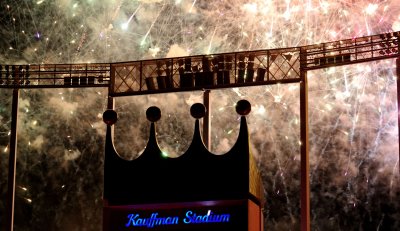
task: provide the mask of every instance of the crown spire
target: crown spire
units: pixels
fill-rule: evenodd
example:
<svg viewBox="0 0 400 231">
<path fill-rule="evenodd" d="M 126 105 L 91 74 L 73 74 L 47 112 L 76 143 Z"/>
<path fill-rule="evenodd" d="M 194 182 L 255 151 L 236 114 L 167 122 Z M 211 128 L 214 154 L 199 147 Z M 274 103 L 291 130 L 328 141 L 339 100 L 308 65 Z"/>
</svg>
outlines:
<svg viewBox="0 0 400 231">
<path fill-rule="evenodd" d="M 157 141 L 156 134 L 156 125 L 155 123 L 160 120 L 161 116 L 161 111 L 158 107 L 154 106 L 150 106 L 146 111 L 146 118 L 151 122 L 150 125 L 150 133 L 148 142 L 145 149 L 142 154 L 137 158 L 139 159 L 155 160 L 154 161 L 164 158 L 162 155 L 162 151 L 159 146 Z"/>
<path fill-rule="evenodd" d="M 175 158 L 162 156 L 162 152 L 157 142 L 156 135 L 156 123 L 161 117 L 161 110 L 157 107 L 153 106 L 147 109 L 146 116 L 150 123 L 150 136 L 144 152 L 137 158 L 130 161 L 122 159 L 114 149 L 111 126 L 117 122 L 117 113 L 112 110 L 104 111 L 103 119 L 107 126 L 104 179 L 104 198 L 112 205 L 178 202 L 248 198 L 250 194 L 258 202 L 262 201 L 261 180 L 249 147 L 249 138 L 246 117 L 251 111 L 251 104 L 245 100 L 239 100 L 236 105 L 236 112 L 241 116 L 240 129 L 237 141 L 227 153 L 220 155 L 213 154 L 206 148 L 201 137 L 199 120 L 205 116 L 207 110 L 203 104 L 197 103 L 191 106 L 190 113 L 195 120 L 195 127 L 192 142 L 186 152 Z"/>
</svg>

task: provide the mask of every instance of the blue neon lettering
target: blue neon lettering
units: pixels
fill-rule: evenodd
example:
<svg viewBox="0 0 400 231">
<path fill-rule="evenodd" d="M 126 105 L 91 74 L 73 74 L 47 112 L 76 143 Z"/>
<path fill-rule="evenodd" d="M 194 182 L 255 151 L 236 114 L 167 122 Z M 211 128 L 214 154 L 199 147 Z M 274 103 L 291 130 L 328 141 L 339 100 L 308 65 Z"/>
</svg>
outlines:
<svg viewBox="0 0 400 231">
<path fill-rule="evenodd" d="M 138 227 L 143 227 L 152 228 L 156 226 L 169 225 L 177 225 L 179 222 L 179 217 L 173 216 L 159 217 L 157 213 L 153 213 L 148 217 L 141 217 L 140 214 L 132 214 L 127 215 L 128 221 L 125 225 L 126 228 L 131 226 Z M 225 223 L 230 222 L 230 214 L 215 214 L 209 209 L 206 214 L 195 214 L 192 210 L 188 210 L 185 214 L 185 216 L 182 220 L 184 224 L 191 224 L 214 223 Z"/>
<path fill-rule="evenodd" d="M 178 224 L 179 218 L 177 217 L 157 217 L 159 213 L 152 213 L 150 217 L 148 218 L 142 218 L 137 214 L 129 214 L 128 216 L 128 220 L 127 224 L 124 225 L 127 227 L 131 226 L 144 227 L 153 228 L 154 226 Z"/>
<path fill-rule="evenodd" d="M 186 224 L 197 223 L 195 224 L 204 223 L 225 223 L 230 221 L 230 214 L 215 214 L 210 210 L 208 210 L 207 214 L 203 215 L 197 215 L 196 213 L 192 213 L 194 212 L 190 210 L 186 212 L 186 216 L 183 220 L 184 223 Z"/>
<path fill-rule="evenodd" d="M 191 216 L 193 212 L 191 211 L 187 211 L 186 214 L 186 218 L 183 219 L 183 222 L 186 224 L 191 223 Z"/>
<path fill-rule="evenodd" d="M 128 217 L 128 223 L 124 226 L 129 227 L 130 225 L 131 222 L 133 227 L 135 223 L 135 219 L 140 215 L 136 214 L 129 214 Z"/>
</svg>

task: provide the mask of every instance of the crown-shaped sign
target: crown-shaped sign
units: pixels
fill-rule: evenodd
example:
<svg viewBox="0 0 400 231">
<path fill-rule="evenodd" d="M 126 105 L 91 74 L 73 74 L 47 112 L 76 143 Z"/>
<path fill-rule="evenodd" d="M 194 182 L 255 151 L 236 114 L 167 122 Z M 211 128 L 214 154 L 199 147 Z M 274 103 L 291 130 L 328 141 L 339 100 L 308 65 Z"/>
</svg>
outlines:
<svg viewBox="0 0 400 231">
<path fill-rule="evenodd" d="M 109 205 L 147 204 L 221 200 L 250 199 L 262 206 L 264 200 L 262 182 L 256 163 L 249 149 L 249 135 L 245 116 L 249 114 L 251 109 L 250 102 L 241 99 L 236 105 L 236 112 L 241 115 L 240 129 L 237 141 L 227 153 L 220 155 L 213 154 L 204 145 L 200 132 L 199 119 L 205 116 L 205 108 L 203 104 L 197 103 L 190 108 L 191 114 L 195 119 L 195 128 L 192 142 L 186 152 L 180 156 L 173 158 L 164 156 L 157 142 L 156 133 L 156 123 L 161 117 L 161 111 L 156 107 L 150 107 L 146 112 L 147 119 L 151 122 L 150 135 L 147 145 L 143 153 L 137 158 L 133 160 L 122 159 L 115 150 L 113 143 L 112 125 L 117 122 L 117 113 L 112 110 L 105 111 L 102 118 L 107 125 L 104 170 L 104 200 Z"/>
</svg>

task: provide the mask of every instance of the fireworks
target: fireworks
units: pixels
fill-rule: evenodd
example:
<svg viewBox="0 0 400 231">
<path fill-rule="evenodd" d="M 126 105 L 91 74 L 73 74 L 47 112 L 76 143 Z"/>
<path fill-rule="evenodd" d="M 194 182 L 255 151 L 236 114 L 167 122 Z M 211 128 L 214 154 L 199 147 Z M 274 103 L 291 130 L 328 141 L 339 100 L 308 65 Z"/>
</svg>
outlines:
<svg viewBox="0 0 400 231">
<path fill-rule="evenodd" d="M 21 3 L 14 1 L 2 4 L 2 58 L 3 62 L 50 63 L 129 61 L 148 58 L 159 58 L 171 53 L 173 48 L 182 48 L 188 55 L 298 46 L 381 33 L 400 29 L 399 7 L 395 0 L 377 3 L 365 0 L 353 1 L 267 1 L 226 1 L 222 0 L 209 2 L 205 1 L 116 1 L 104 0 L 70 1 L 60 0 L 58 1 L 28 1 Z"/>
<path fill-rule="evenodd" d="M 376 1 L 370 0 L 307 1 L 273 0 L 258 1 L 226 0 L 205 1 L 193 0 L 150 1 L 96 0 L 45 0 L 25 1 L 9 0 L 0 3 L 1 36 L 0 41 L 0 62 L 5 64 L 114 62 L 191 55 L 300 46 L 400 30 L 400 6 L 397 0 Z M 398 221 L 398 174 L 399 166 L 395 64 L 392 59 L 377 62 L 325 69 L 308 72 L 309 84 L 310 149 L 313 226 L 315 230 L 329 227 L 336 230 L 368 227 L 392 229 Z M 44 212 L 46 205 L 54 203 L 60 211 L 52 225 L 55 229 L 64 225 L 69 218 L 78 226 L 84 219 L 101 220 L 101 162 L 97 160 L 103 149 L 102 142 L 104 132 L 100 117 L 106 106 L 106 90 L 26 90 L 21 95 L 19 157 L 20 168 L 17 181 L 27 190 L 20 190 L 19 197 L 29 202 L 29 206 L 17 201 L 17 209 L 53 217 Z M 287 230 L 299 224 L 299 149 L 299 89 L 297 83 L 271 86 L 218 90 L 212 91 L 212 150 L 219 154 L 226 152 L 236 139 L 238 122 L 234 112 L 234 103 L 243 98 L 250 100 L 253 109 L 249 117 L 253 153 L 257 158 L 265 180 L 267 203 L 265 216 L 268 230 Z M 158 125 L 158 140 L 168 155 L 179 155 L 185 151 L 191 139 L 193 123 L 188 110 L 191 104 L 202 101 L 202 92 L 185 93 L 121 98 L 116 99 L 116 111 L 121 115 L 116 127 L 117 150 L 126 158 L 132 158 L 144 148 L 147 135 L 147 124 L 144 113 L 148 106 L 157 105 L 162 109 L 163 118 Z M 9 130 L 9 92 L 2 90 L 1 118 L 3 124 L 1 150 L 8 152 L 7 134 Z M 62 200 L 75 200 L 72 208 L 82 210 L 80 215 L 68 215 L 69 206 Z M 30 218 L 31 224 L 40 224 L 43 220 L 33 214 Z M 15 221 L 24 227 L 24 220 L 17 216 Z M 48 182 L 44 189 L 36 181 Z M 92 213 L 83 207 L 94 208 L 97 213 Z M 361 226 L 351 226 L 350 219 Z M 52 196 L 51 203 L 43 202 Z M 87 187 L 94 196 L 88 196 Z M 86 196 L 93 199 L 84 202 Z"/>
</svg>

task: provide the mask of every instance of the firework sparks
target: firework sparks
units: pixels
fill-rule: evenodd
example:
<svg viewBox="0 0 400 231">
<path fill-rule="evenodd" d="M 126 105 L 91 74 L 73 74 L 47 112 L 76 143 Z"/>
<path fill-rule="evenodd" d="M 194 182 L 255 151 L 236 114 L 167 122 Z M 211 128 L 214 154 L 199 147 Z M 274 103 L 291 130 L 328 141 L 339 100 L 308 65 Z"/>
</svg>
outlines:
<svg viewBox="0 0 400 231">
<path fill-rule="evenodd" d="M 1 15 L 0 62 L 9 64 L 115 62 L 186 55 L 208 54 L 248 50 L 269 49 L 298 46 L 351 38 L 400 30 L 400 6 L 397 0 L 376 1 L 370 0 L 346 0 L 334 1 L 312 0 L 262 0 L 247 1 L 243 0 L 150 0 L 130 1 L 114 0 L 56 1 L 36 0 L 26 1 L 9 0 L 0 3 Z M 369 228 L 390 230 L 394 221 L 399 222 L 393 211 L 400 211 L 396 201 L 399 190 L 397 170 L 399 166 L 395 63 L 391 60 L 331 68 L 308 72 L 309 86 L 310 149 L 313 227 L 317 230 L 328 226 L 335 230 Z M 73 223 L 77 228 L 85 219 L 101 225 L 101 161 L 95 160 L 102 151 L 103 126 L 101 116 L 106 104 L 106 91 L 82 91 L 74 89 L 62 91 L 23 91 L 20 116 L 19 165 L 18 181 L 28 189 L 20 191 L 17 209 L 55 218 L 51 228 L 68 230 L 66 224 Z M 236 101 L 245 97 L 252 103 L 253 111 L 249 116 L 253 154 L 256 156 L 263 173 L 267 202 L 265 215 L 267 230 L 293 230 L 299 226 L 299 149 L 299 87 L 295 84 L 212 91 L 212 151 L 219 154 L 226 152 L 235 143 L 237 132 L 237 117 L 231 115 Z M 147 122 L 141 117 L 148 106 L 156 105 L 163 109 L 163 118 L 158 127 L 159 141 L 168 155 L 177 156 L 186 150 L 191 137 L 192 121 L 187 115 L 188 102 L 202 102 L 201 92 L 168 95 L 117 99 L 116 109 L 121 115 L 120 125 L 116 125 L 117 148 L 125 158 L 132 158 L 143 150 L 147 135 Z M 7 137 L 9 130 L 10 95 L 5 91 L 2 100 L 0 119 L 4 125 L 0 133 L 2 156 L 9 151 Z M 42 220 L 33 214 L 29 219 L 15 218 L 21 228 L 34 224 L 40 227 Z M 82 214 L 70 214 L 71 206 Z M 98 224 L 87 228 L 99 231 Z M 6 169 L 5 161 L 1 160 L 1 169 Z M 89 193 L 98 196 L 91 201 Z M 96 213 L 82 208 L 95 208 Z M 62 202 L 74 200 L 74 205 Z"/>
</svg>

